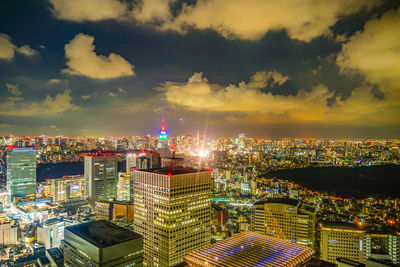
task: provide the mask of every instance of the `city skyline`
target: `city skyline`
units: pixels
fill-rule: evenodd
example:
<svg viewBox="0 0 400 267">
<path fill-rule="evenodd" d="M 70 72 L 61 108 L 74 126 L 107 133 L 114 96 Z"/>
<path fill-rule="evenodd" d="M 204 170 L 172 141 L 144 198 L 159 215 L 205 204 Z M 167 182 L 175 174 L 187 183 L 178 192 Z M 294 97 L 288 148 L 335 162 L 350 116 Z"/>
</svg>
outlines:
<svg viewBox="0 0 400 267">
<path fill-rule="evenodd" d="M 210 137 L 225 136 L 236 136 L 240 133 L 255 137 L 398 138 L 400 127 L 400 70 L 397 63 L 400 59 L 398 29 L 400 25 L 400 3 L 393 1 L 320 1 L 317 5 L 311 1 L 303 1 L 300 8 L 292 8 L 298 3 L 251 0 L 244 3 L 237 1 L 190 1 L 182 0 L 130 1 L 108 0 L 81 2 L 77 0 L 44 0 L 40 1 L 2 1 L 0 21 L 0 135 L 126 136 L 157 135 L 163 115 L 171 137 L 204 131 Z"/>
</svg>

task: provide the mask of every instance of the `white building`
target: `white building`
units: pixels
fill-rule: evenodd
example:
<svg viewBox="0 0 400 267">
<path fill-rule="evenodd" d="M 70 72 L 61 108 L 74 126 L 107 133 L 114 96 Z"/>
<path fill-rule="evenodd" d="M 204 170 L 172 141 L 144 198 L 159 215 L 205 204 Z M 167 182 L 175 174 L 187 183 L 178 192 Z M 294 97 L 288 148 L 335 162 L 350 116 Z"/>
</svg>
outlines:
<svg viewBox="0 0 400 267">
<path fill-rule="evenodd" d="M 51 248 L 58 247 L 60 246 L 61 242 L 64 238 L 64 223 L 62 220 L 56 219 L 52 219 L 47 221 L 43 222 L 42 226 L 38 226 L 37 229 L 37 242 L 42 245 L 44 245 L 47 249 Z"/>
<path fill-rule="evenodd" d="M 18 241 L 18 228 L 17 226 L 12 224 L 9 222 L 5 223 L 0 224 L 0 244 L 8 245 L 11 244 L 16 244 Z"/>
</svg>

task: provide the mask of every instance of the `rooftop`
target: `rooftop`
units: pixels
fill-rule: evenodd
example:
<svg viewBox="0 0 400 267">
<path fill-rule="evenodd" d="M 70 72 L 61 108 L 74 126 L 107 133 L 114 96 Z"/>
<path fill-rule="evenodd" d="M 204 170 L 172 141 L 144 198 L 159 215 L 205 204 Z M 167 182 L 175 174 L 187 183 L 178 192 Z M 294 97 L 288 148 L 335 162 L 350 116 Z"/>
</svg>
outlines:
<svg viewBox="0 0 400 267">
<path fill-rule="evenodd" d="M 323 221 L 320 223 L 322 228 L 329 229 L 340 230 L 344 230 L 361 231 L 366 231 L 356 226 L 355 224 L 346 222 L 336 221 Z"/>
<path fill-rule="evenodd" d="M 60 249 L 58 248 L 50 248 L 52 249 L 47 249 L 47 253 L 49 256 L 54 262 L 58 267 L 64 266 L 64 256 Z"/>
<path fill-rule="evenodd" d="M 100 220 L 87 223 L 70 226 L 64 229 L 69 231 L 87 241 L 100 248 L 103 248 L 142 237 L 138 234 L 104 220 Z"/>
<path fill-rule="evenodd" d="M 283 198 L 269 198 L 267 199 L 255 202 L 253 205 L 259 205 L 267 203 L 272 203 L 285 204 L 295 206 L 297 207 L 300 203 L 300 201 L 295 199 Z"/>
<path fill-rule="evenodd" d="M 284 241 L 280 239 L 249 231 L 238 234 L 209 246 L 192 252 L 185 256 L 185 261 L 189 264 L 206 267 L 217 266 L 230 266 L 234 267 L 245 266 L 301 266 L 312 258 L 314 254 L 314 250 L 308 247 Z"/>
<path fill-rule="evenodd" d="M 186 167 L 178 167 L 176 168 L 162 168 L 152 169 L 138 170 L 138 171 L 154 173 L 164 175 L 176 175 L 185 174 L 203 172 L 208 171 L 210 170 L 204 169 L 198 169 Z"/>
</svg>

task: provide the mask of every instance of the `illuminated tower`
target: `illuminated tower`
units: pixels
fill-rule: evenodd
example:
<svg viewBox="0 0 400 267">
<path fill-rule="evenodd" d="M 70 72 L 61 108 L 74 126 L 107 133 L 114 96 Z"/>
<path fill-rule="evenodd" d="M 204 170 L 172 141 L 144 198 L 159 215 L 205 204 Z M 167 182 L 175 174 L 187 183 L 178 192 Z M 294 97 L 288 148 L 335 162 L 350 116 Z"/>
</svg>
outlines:
<svg viewBox="0 0 400 267">
<path fill-rule="evenodd" d="M 167 141 L 168 139 L 168 137 L 166 128 L 165 124 L 164 117 L 162 117 L 162 123 L 160 131 L 159 138 L 160 143 L 165 143 L 163 142 L 164 140 Z"/>
</svg>

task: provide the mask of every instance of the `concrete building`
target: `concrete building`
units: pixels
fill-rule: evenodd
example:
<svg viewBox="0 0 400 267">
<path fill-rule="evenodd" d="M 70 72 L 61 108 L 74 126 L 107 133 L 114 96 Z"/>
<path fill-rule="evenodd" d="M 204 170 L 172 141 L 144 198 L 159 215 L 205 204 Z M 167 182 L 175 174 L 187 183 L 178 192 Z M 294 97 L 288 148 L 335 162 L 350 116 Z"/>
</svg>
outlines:
<svg viewBox="0 0 400 267">
<path fill-rule="evenodd" d="M 211 240 L 211 235 L 210 231 L 211 223 L 211 175 L 209 171 L 201 171 L 189 168 L 175 167 L 175 168 L 135 171 L 134 190 L 134 231 L 144 236 L 144 266 L 158 266 L 163 267 L 174 266 L 183 262 L 183 257 L 193 250 L 209 245 Z"/>
<path fill-rule="evenodd" d="M 60 178 L 56 179 L 52 179 L 48 181 L 48 187 L 49 193 L 53 199 L 53 202 L 58 202 L 65 201 L 78 198 L 84 198 L 84 177 L 81 175 L 74 176 L 67 176 Z"/>
<path fill-rule="evenodd" d="M 37 242 L 42 245 L 47 249 L 58 247 L 60 246 L 61 242 L 64 238 L 64 223 L 62 220 L 55 218 L 56 219 L 51 219 L 44 222 L 39 226 L 37 228 Z"/>
<path fill-rule="evenodd" d="M 9 193 L 12 201 L 15 197 L 23 197 L 30 196 L 35 197 L 36 191 L 36 148 L 30 147 L 23 148 L 13 148 L 7 152 L 7 190 Z"/>
<path fill-rule="evenodd" d="M 340 222 L 324 222 L 320 224 L 320 235 L 321 233 L 320 247 L 321 259 L 325 261 L 332 262 L 336 262 L 337 258 L 342 258 L 358 262 L 363 263 L 365 262 L 366 238 L 366 230 L 361 229 L 357 227 L 353 224 Z"/>
<path fill-rule="evenodd" d="M 64 255 L 64 266 L 68 267 L 87 266 L 109 267 L 114 266 L 142 266 L 143 258 L 143 238 L 138 234 L 118 226 L 106 221 L 96 221 L 92 222 L 70 226 L 65 228 L 65 238 L 62 244 Z"/>
<path fill-rule="evenodd" d="M 85 188 L 85 193 L 86 197 L 93 202 L 104 200 L 112 200 L 116 198 L 117 188 L 118 175 L 117 164 L 117 159 L 115 155 L 105 155 L 85 156 L 84 166 Z"/>
<path fill-rule="evenodd" d="M 17 244 L 18 240 L 18 227 L 15 225 L 9 222 L 2 222 L 4 223 L 0 223 L 0 244 L 5 245 Z"/>
<path fill-rule="evenodd" d="M 232 267 L 251 266 L 303 266 L 314 256 L 314 250 L 308 247 L 284 241 L 280 239 L 272 237 L 259 233 L 247 231 L 238 234 L 209 246 L 190 252 L 185 258 L 186 263 L 192 267 L 207 267 L 228 266 Z"/>
<path fill-rule="evenodd" d="M 315 217 L 316 211 L 314 206 L 312 205 L 301 203 L 299 200 L 291 199 L 276 198 L 259 201 L 253 204 L 251 218 L 251 227 L 252 231 L 266 234 L 270 236 L 280 238 L 292 242 L 313 247 L 315 242 Z"/>
</svg>

